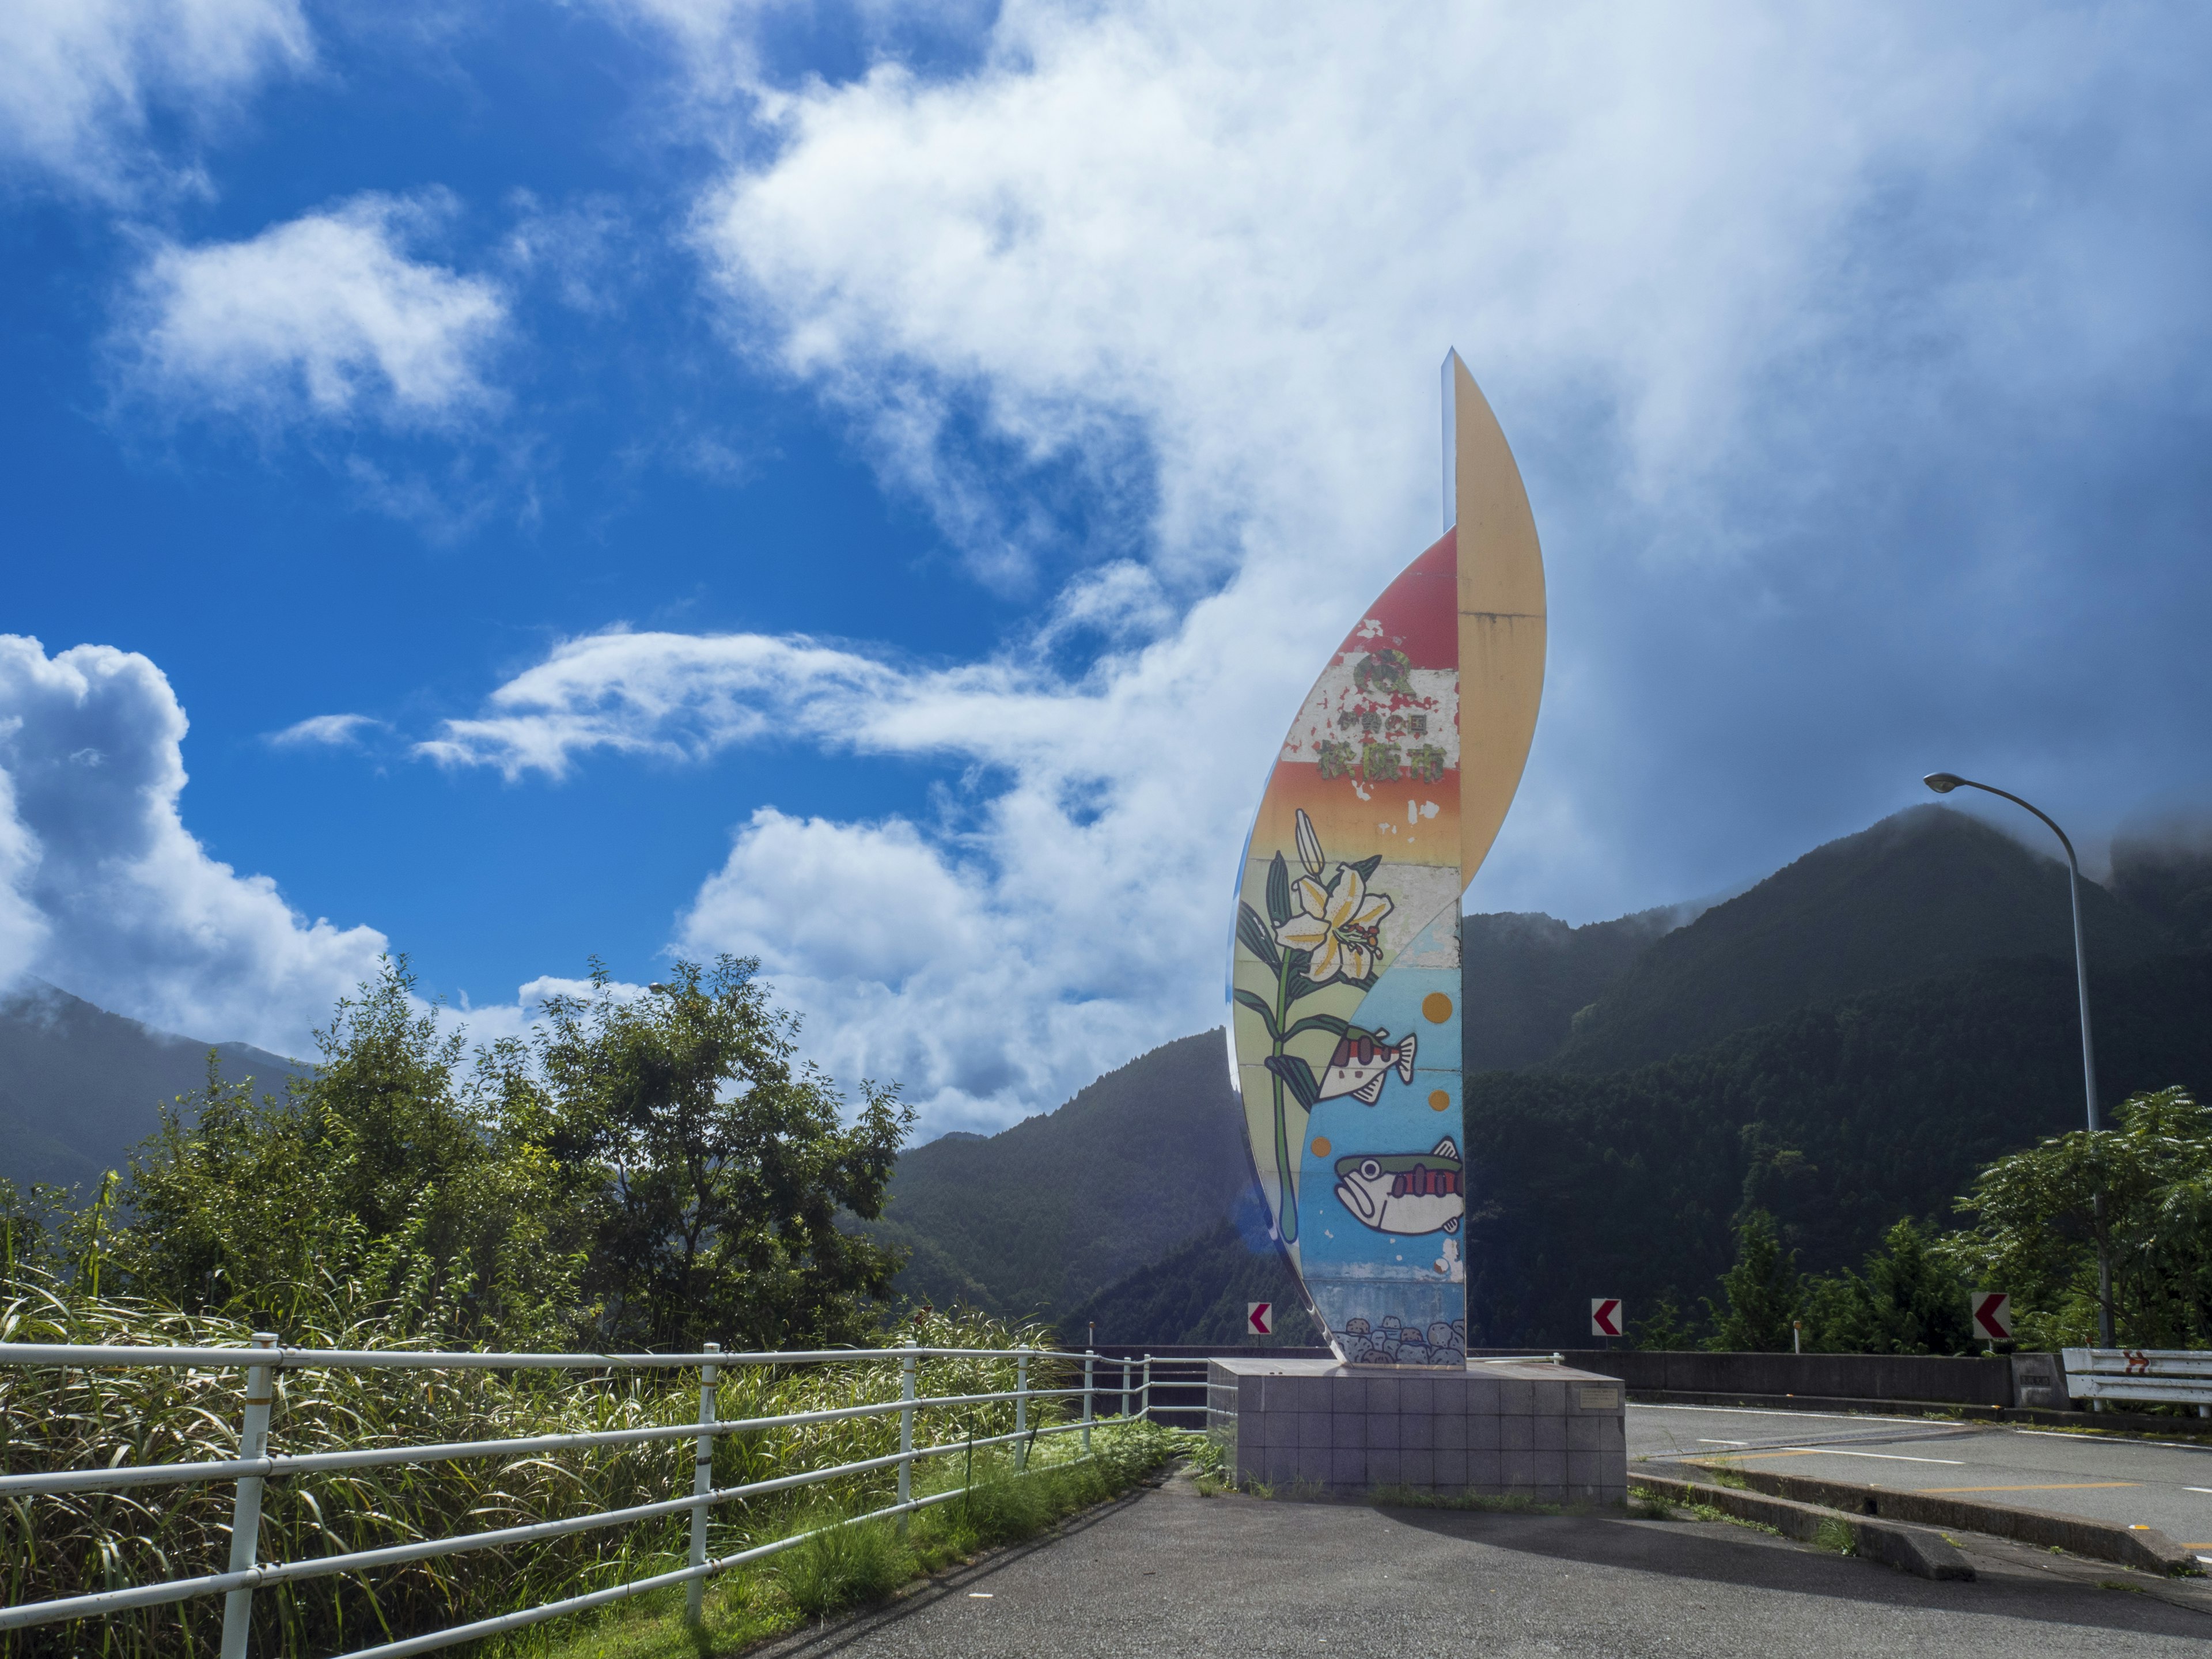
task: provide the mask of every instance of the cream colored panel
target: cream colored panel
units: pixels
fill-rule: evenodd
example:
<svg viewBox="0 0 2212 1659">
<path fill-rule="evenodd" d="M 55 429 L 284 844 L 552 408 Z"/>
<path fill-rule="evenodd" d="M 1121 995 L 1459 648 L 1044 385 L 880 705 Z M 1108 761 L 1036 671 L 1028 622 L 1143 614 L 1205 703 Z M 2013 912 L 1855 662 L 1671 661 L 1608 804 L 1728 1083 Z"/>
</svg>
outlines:
<svg viewBox="0 0 2212 1659">
<path fill-rule="evenodd" d="M 1525 489 L 1504 435 L 1478 386 L 1455 353 L 1452 362 L 1459 620 L 1461 744 L 1461 873 L 1462 884 L 1471 883 L 1498 833 L 1525 768 L 1541 696 L 1547 644 L 1545 588 L 1540 550 Z"/>
</svg>

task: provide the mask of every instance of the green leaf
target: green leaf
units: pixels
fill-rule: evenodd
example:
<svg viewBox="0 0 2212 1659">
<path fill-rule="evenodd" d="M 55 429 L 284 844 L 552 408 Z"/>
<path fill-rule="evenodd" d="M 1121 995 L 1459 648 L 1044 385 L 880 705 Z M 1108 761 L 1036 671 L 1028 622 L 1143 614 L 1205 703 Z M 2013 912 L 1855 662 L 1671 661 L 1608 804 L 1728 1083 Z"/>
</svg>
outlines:
<svg viewBox="0 0 2212 1659">
<path fill-rule="evenodd" d="M 1348 1024 L 1344 1018 L 1332 1014 L 1320 1013 L 1302 1018 L 1283 1033 L 1282 1040 L 1286 1042 L 1310 1030 L 1325 1030 L 1340 1038 L 1348 1034 Z"/>
<path fill-rule="evenodd" d="M 1280 972 L 1281 958 L 1267 927 L 1249 904 L 1240 902 L 1237 927 L 1237 936 L 1239 942 L 1271 972 Z"/>
<path fill-rule="evenodd" d="M 1377 854 L 1352 863 L 1347 866 L 1359 875 L 1363 883 L 1371 878 L 1382 861 L 1382 855 Z"/>
<path fill-rule="evenodd" d="M 1310 1112 L 1318 1097 L 1318 1084 L 1309 1064 L 1302 1058 L 1294 1055 L 1268 1056 L 1263 1062 L 1269 1070 L 1282 1079 L 1301 1106 Z"/>
<path fill-rule="evenodd" d="M 1270 865 L 1266 885 L 1266 900 L 1270 918 L 1277 927 L 1290 919 L 1293 913 L 1291 900 L 1291 890 L 1286 863 L 1279 850 L 1274 855 Z"/>
<path fill-rule="evenodd" d="M 1248 989 L 1239 988 L 1235 991 L 1235 1000 L 1240 1005 L 1258 1013 L 1262 1019 L 1271 1040 L 1280 1040 L 1274 1012 L 1264 1000 Z"/>
</svg>

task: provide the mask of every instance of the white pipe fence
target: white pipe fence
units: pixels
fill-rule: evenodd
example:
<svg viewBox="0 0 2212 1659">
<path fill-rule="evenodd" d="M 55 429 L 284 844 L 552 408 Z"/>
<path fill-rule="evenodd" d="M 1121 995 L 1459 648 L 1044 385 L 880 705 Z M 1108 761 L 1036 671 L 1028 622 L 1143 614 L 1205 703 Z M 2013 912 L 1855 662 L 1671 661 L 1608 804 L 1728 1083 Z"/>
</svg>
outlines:
<svg viewBox="0 0 2212 1659">
<path fill-rule="evenodd" d="M 675 1584 L 687 1584 L 689 1617 L 701 1618 L 704 1581 L 718 1572 L 799 1546 L 816 1533 L 800 1533 L 710 1560 L 707 1518 L 714 1505 L 895 1468 L 897 1501 L 851 1520 L 893 1518 L 962 1496 L 965 1486 L 914 1498 L 911 1469 L 921 1460 L 1000 1445 L 1013 1446 L 1020 1468 L 1037 1437 L 1079 1431 L 1087 1456 L 1095 1419 L 1096 1356 L 1024 1346 L 1012 1350 L 923 1347 L 724 1353 L 714 1344 L 696 1354 L 563 1354 L 286 1348 L 271 1334 L 257 1332 L 251 1349 L 0 1343 L 0 1365 L 68 1368 L 155 1367 L 244 1370 L 238 1458 L 0 1475 L 0 1502 L 36 1496 L 221 1480 L 235 1483 L 228 1571 L 0 1607 L 0 1632 L 88 1618 L 220 1594 L 225 1596 L 221 1659 L 245 1659 L 255 1589 L 690 1513 L 688 1566 L 511 1613 L 354 1651 L 345 1659 L 394 1659 L 502 1632 Z M 267 1480 L 316 1473 L 691 1438 L 695 1442 L 690 1495 L 524 1525 L 281 1563 L 257 1560 L 263 1486 Z M 699 1370 L 698 1419 L 685 1425 L 286 1455 L 267 1450 L 276 1374 L 283 1370 L 368 1368 L 526 1370 Z M 897 1413 L 900 1422 L 898 1452 L 719 1488 L 713 1486 L 713 1446 L 717 1437 Z M 724 1367 L 898 1362 L 902 1389 L 897 1401 L 718 1421 L 716 1382 Z M 916 1395 L 916 1361 L 931 1358 L 1013 1361 L 1014 1389 L 936 1396 Z M 1013 1402 L 1014 1432 L 916 1447 L 914 1432 L 918 1411 Z M 1038 1359 L 1082 1362 L 1081 1387 L 1030 1388 L 1030 1362 Z M 1059 1424 L 1031 1423 L 1032 1404 L 1080 1397 L 1080 1416 Z M 1124 1369 L 1121 1405 L 1127 1417 L 1133 1395 Z M 1139 1395 L 1150 1410 L 1150 1357 Z"/>
</svg>

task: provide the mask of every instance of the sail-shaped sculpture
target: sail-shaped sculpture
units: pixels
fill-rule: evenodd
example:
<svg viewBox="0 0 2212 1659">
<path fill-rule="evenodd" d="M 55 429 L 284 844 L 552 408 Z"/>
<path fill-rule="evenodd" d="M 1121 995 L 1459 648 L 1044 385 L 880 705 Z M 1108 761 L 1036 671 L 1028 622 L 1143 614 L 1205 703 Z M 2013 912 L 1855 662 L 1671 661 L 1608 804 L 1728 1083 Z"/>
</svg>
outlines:
<svg viewBox="0 0 2212 1659">
<path fill-rule="evenodd" d="M 1455 351 L 1444 360 L 1445 530 L 1359 618 L 1322 672 L 1282 746 L 1259 810 L 1242 866 L 1230 974 L 1231 1050 L 1255 1173 L 1278 1238 L 1340 1360 L 1358 1364 L 1460 1366 L 1466 1353 L 1464 1224 L 1468 1175 L 1462 1146 L 1460 897 L 1491 847 L 1523 771 L 1540 696 L 1546 647 L 1544 579 L 1534 525 L 1515 461 L 1488 404 Z"/>
</svg>

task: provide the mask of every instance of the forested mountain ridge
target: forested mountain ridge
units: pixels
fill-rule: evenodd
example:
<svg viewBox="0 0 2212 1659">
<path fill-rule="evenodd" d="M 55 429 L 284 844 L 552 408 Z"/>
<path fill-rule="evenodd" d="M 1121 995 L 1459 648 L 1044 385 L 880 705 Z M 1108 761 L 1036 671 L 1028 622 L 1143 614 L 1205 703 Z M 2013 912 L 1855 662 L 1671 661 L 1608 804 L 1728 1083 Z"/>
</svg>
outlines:
<svg viewBox="0 0 2212 1659">
<path fill-rule="evenodd" d="M 1464 1068 L 1470 1072 L 1518 1068 L 1542 1062 L 1555 1054 L 1568 1040 L 1574 1017 L 1612 990 L 1657 939 L 1698 914 L 1698 906 L 1658 908 L 1611 921 L 1574 927 L 1543 913 L 1472 914 L 1463 918 L 1462 1050 Z"/>
<path fill-rule="evenodd" d="M 2080 1071 L 2064 867 L 1963 814 L 1929 806 L 1833 842 L 1680 927 L 1667 910 L 1579 929 L 1540 915 L 1468 916 L 1466 926 L 1467 1151 L 1477 1180 L 1469 1249 L 1471 1315 L 1477 1341 L 1510 1345 L 1579 1340 L 1589 1295 L 1626 1295 L 1640 1314 L 1662 1294 L 1686 1305 L 1710 1293 L 1732 1249 L 1731 1221 L 1748 1202 L 1773 1209 L 1810 1272 L 1855 1263 L 1903 1215 L 1950 1224 L 1952 1203 L 1984 1162 L 2080 1121 Z M 2119 845 L 2113 893 L 2084 883 L 2104 1100 L 2176 1083 L 2212 1090 L 2212 957 L 2171 953 L 2211 913 L 2212 861 L 2169 847 Z M 1098 1292 L 1082 1309 L 1117 1341 L 1225 1340 L 1231 1308 L 1291 1284 L 1255 1229 L 1222 1224 L 1157 1264 Z"/>
<path fill-rule="evenodd" d="M 1958 974 L 1808 1009 L 1665 1061 L 1601 1075 L 1542 1069 L 1468 1078 L 1466 1139 L 1475 1177 L 1468 1249 L 1471 1332 L 1487 1343 L 1557 1343 L 1580 1337 L 1589 1296 L 1622 1296 L 1640 1317 L 1663 1295 L 1686 1307 L 1709 1293 L 1731 1256 L 1733 1219 L 1752 1205 L 1773 1212 L 1806 1272 L 1829 1272 L 1856 1262 L 1893 1222 L 1909 1215 L 1954 1225 L 1954 1203 L 1984 1163 L 2083 1122 L 2079 1035 L 2071 963 L 2046 957 L 1981 963 Z M 2092 988 L 2101 1097 L 2107 1103 L 2172 1084 L 2212 1091 L 2212 953 L 2154 957 L 2098 975 Z"/>
<path fill-rule="evenodd" d="M 311 1069 L 303 1064 L 238 1042 L 214 1044 L 160 1030 L 105 1010 L 40 981 L 30 980 L 0 1000 L 0 1176 L 24 1187 L 34 1181 L 82 1188 L 125 1164 L 131 1151 L 158 1126 L 160 1109 L 176 1097 L 203 1089 L 211 1047 L 232 1083 L 254 1078 L 258 1088 L 281 1094 L 289 1076 Z"/>
<path fill-rule="evenodd" d="M 961 1301 L 1011 1317 L 1062 1315 L 1103 1285 L 1160 1257 L 1227 1216 L 1252 1183 L 1238 1102 L 1231 1086 L 1224 1038 L 1219 1030 L 1174 1041 L 1098 1079 L 1061 1107 L 989 1137 L 943 1137 L 902 1155 L 884 1217 L 866 1229 L 884 1242 L 908 1246 L 913 1257 L 898 1281 L 902 1295 L 945 1308 Z"/>
<path fill-rule="evenodd" d="M 2071 962 L 2073 945 L 2064 866 L 1966 814 L 1933 804 L 1898 813 L 1857 834 L 1824 845 L 1681 927 L 1656 937 L 1593 1006 L 1575 1016 L 1570 1036 L 1547 1064 L 1579 1072 L 1606 1073 L 1698 1049 L 1727 1034 L 1772 1022 L 1792 1011 L 1958 972 L 1980 961 L 2039 955 Z M 2088 957 L 2094 975 L 2125 968 L 2180 943 L 2166 923 L 2085 879 L 2081 889 Z"/>
</svg>

